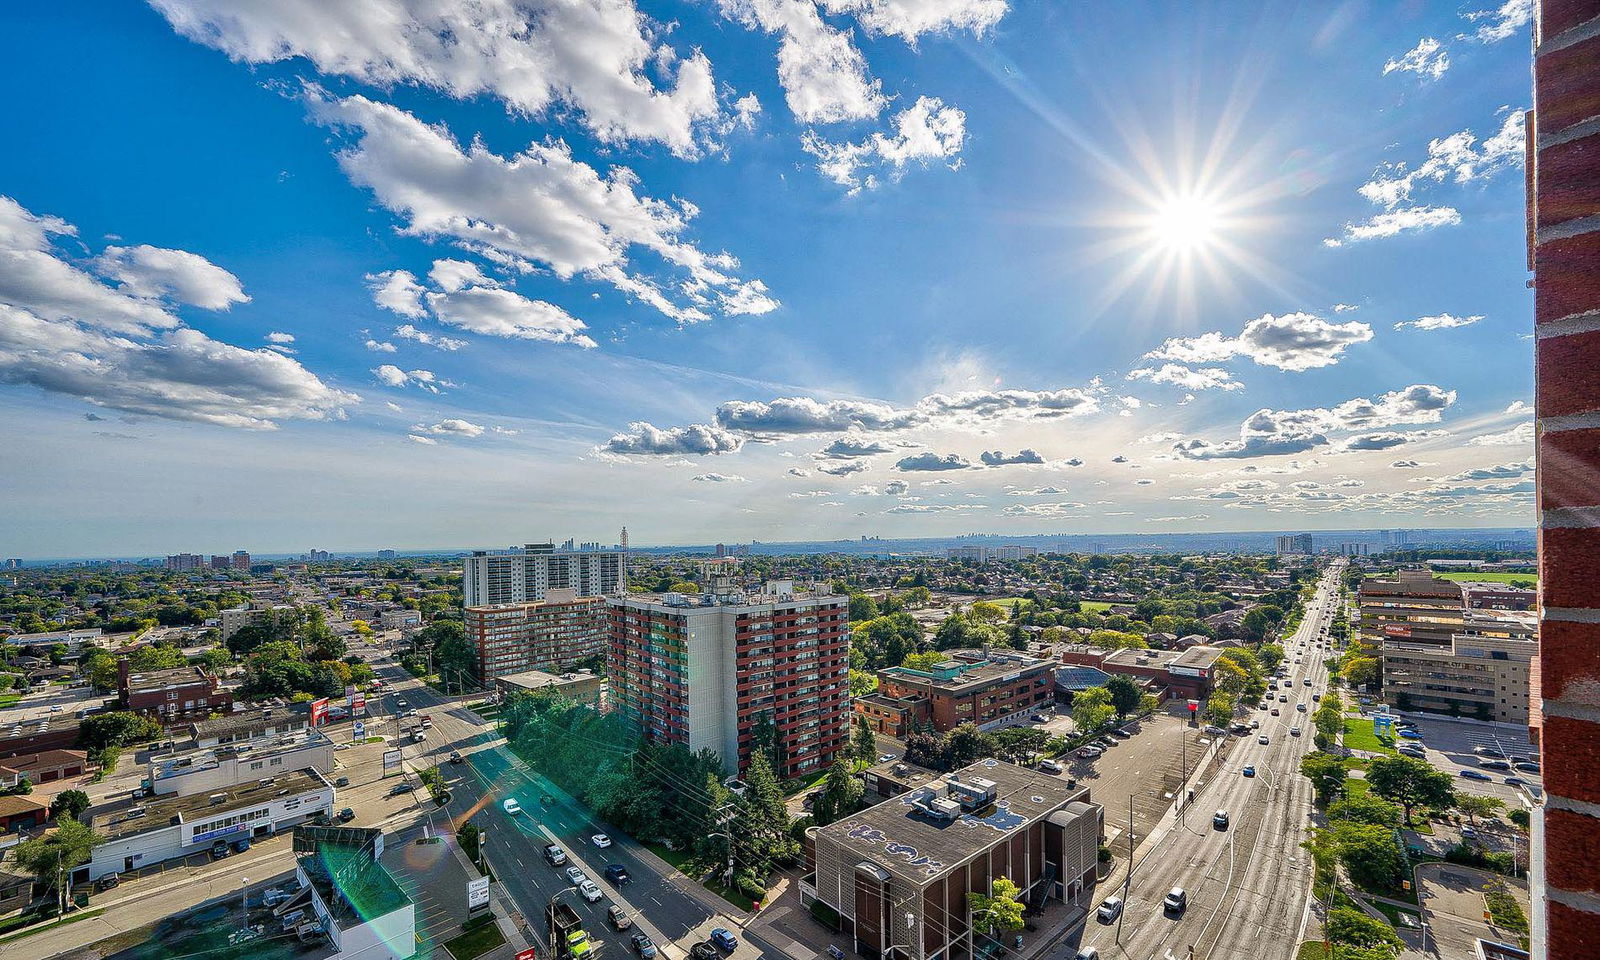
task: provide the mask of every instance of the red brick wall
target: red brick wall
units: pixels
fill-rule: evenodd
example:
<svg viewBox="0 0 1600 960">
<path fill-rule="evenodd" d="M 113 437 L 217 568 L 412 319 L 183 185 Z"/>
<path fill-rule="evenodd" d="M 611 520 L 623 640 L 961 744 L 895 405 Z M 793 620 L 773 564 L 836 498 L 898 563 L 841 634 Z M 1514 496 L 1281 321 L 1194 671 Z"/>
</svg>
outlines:
<svg viewBox="0 0 1600 960">
<path fill-rule="evenodd" d="M 1541 648 L 1537 664 L 1541 714 L 1532 721 L 1539 737 L 1548 793 L 1544 812 L 1543 893 L 1534 903 L 1545 958 L 1600 957 L 1600 782 L 1600 478 L 1600 129 L 1583 123 L 1600 114 L 1600 0 L 1538 0 L 1535 23 L 1534 110 L 1528 128 L 1533 162 L 1528 179 L 1535 294 L 1535 363 L 1540 530 Z"/>
</svg>

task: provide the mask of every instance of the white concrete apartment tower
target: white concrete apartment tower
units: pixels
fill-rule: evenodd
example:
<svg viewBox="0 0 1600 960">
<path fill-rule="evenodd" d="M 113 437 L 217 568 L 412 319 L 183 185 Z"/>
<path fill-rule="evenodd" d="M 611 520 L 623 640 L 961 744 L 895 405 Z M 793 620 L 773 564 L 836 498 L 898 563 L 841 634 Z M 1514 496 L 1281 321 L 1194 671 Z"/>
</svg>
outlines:
<svg viewBox="0 0 1600 960">
<path fill-rule="evenodd" d="M 556 549 L 553 543 L 529 543 L 520 548 L 476 551 L 464 558 L 463 575 L 464 607 L 543 601 L 550 590 L 571 590 L 579 597 L 612 595 L 624 591 L 625 552 L 618 550 L 581 549 Z"/>
</svg>

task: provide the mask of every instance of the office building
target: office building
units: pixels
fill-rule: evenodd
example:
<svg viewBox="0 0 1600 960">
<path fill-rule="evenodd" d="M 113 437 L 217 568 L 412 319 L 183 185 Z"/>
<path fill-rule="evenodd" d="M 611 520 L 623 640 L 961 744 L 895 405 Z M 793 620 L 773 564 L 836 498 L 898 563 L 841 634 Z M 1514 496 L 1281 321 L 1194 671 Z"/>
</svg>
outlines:
<svg viewBox="0 0 1600 960">
<path fill-rule="evenodd" d="M 1125 649 L 1113 650 L 1084 646 L 1073 646 L 1062 650 L 1061 659 L 1064 664 L 1091 668 L 1107 675 L 1125 676 L 1165 698 L 1207 701 L 1213 691 L 1212 676 L 1215 664 L 1223 652 L 1222 648 L 1200 644 L 1180 649 Z"/>
<path fill-rule="evenodd" d="M 468 640 L 478 652 L 478 680 L 486 684 L 498 677 L 534 670 L 562 673 L 584 659 L 605 655 L 607 643 L 606 605 L 602 597 L 577 597 L 571 589 L 549 589 L 544 600 L 469 607 L 464 610 L 464 628 Z"/>
<path fill-rule="evenodd" d="M 1410 642 L 1393 638 L 1384 639 L 1381 649 L 1384 701 L 1400 711 L 1418 710 L 1486 721 L 1526 725 L 1529 717 L 1530 665 L 1537 648 L 1537 623 L 1533 614 L 1466 611 L 1461 630 L 1453 634 L 1448 645 Z"/>
<path fill-rule="evenodd" d="M 391 561 L 396 558 L 396 552 L 392 549 L 383 549 L 378 551 L 376 555 L 379 560 Z"/>
<path fill-rule="evenodd" d="M 475 551 L 464 559 L 463 577 L 464 607 L 471 607 L 543 601 L 550 590 L 572 590 L 576 596 L 588 597 L 608 595 L 625 591 L 625 551 L 557 550 L 550 542 L 499 551 Z"/>
<path fill-rule="evenodd" d="M 879 688 L 870 695 L 856 698 L 853 709 L 878 733 L 901 738 L 914 731 L 944 732 L 969 721 L 988 731 L 1052 706 L 1054 699 L 1053 680 L 1054 662 L 1021 655 L 1015 651 L 985 651 L 948 651 L 948 660 L 924 670 L 898 666 L 878 670 Z"/>
<path fill-rule="evenodd" d="M 11 570 L 21 569 L 23 561 L 19 558 L 10 558 L 3 561 L 4 569 Z"/>
<path fill-rule="evenodd" d="M 315 728 L 237 740 L 225 745 L 181 748 L 152 754 L 147 761 L 147 784 L 151 794 L 183 796 L 212 793 L 295 770 L 314 770 L 325 776 L 331 774 L 334 764 L 334 742 Z"/>
<path fill-rule="evenodd" d="M 1308 555 L 1314 553 L 1314 543 L 1312 535 L 1307 533 L 1292 535 L 1279 535 L 1276 540 L 1276 552 L 1279 556 L 1298 555 Z"/>
<path fill-rule="evenodd" d="M 1358 590 L 1360 615 L 1359 636 L 1363 642 L 1376 646 L 1388 638 L 1416 644 L 1450 645 L 1452 636 L 1463 629 L 1465 608 L 1462 586 L 1453 581 L 1434 578 L 1428 570 L 1400 570 L 1393 580 L 1370 577 L 1363 579 Z"/>
<path fill-rule="evenodd" d="M 1600 304 L 1600 126 L 1594 120 L 1600 97 L 1600 0 L 1537 0 L 1533 5 L 1533 106 L 1526 123 L 1529 263 L 1534 273 L 1535 439 L 1540 576 L 1540 646 L 1537 681 L 1542 703 L 1529 725 L 1542 754 L 1546 802 L 1534 808 L 1532 946 L 1536 960 L 1600 956 L 1600 858 L 1594 855 L 1593 837 L 1600 836 L 1600 779 L 1595 773 L 1600 734 L 1595 695 L 1600 683 L 1600 594 L 1595 588 L 1600 569 L 1600 453 L 1600 334 L 1593 326 Z"/>
<path fill-rule="evenodd" d="M 729 767 L 743 771 L 748 765 L 757 726 L 768 719 L 776 730 L 781 756 L 780 779 L 801 776 L 829 766 L 848 740 L 848 598 L 839 595 L 798 593 L 789 581 L 775 581 L 747 591 L 720 581 L 705 595 L 631 595 L 608 598 L 609 628 L 608 673 L 612 707 L 637 718 L 645 735 L 655 741 L 715 750 Z"/>
<path fill-rule="evenodd" d="M 164 565 L 166 570 L 179 572 L 193 572 L 204 568 L 207 559 L 200 555 L 184 553 L 170 555 L 165 558 Z"/>
<path fill-rule="evenodd" d="M 145 715 L 167 724 L 204 716 L 213 713 L 227 714 L 232 708 L 232 693 L 222 686 L 218 677 L 198 665 L 130 674 L 127 659 L 118 660 L 119 674 L 119 705 L 121 709 Z"/>
<path fill-rule="evenodd" d="M 1103 831 L 1103 812 L 1086 787 L 1068 786 L 1068 780 L 992 759 L 985 760 L 916 787 L 827 826 L 806 831 L 806 872 L 800 882 L 801 903 L 817 918 L 836 927 L 857 953 L 886 960 L 963 960 L 996 956 L 1011 949 L 1010 935 L 992 935 L 974 930 L 968 892 L 991 893 L 993 881 L 1005 877 L 1018 885 L 1023 901 L 1036 909 L 1048 902 L 1088 903 L 1095 882 L 1098 850 Z"/>
</svg>

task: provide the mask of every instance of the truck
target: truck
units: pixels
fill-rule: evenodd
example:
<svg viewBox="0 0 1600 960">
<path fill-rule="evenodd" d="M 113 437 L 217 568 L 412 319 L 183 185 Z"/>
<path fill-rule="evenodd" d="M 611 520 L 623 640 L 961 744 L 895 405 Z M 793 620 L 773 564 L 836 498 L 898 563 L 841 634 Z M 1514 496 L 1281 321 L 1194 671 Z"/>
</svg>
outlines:
<svg viewBox="0 0 1600 960">
<path fill-rule="evenodd" d="M 571 934 L 583 932 L 581 919 L 572 906 L 563 902 L 558 902 L 546 906 L 546 918 L 551 940 L 559 951 L 572 941 Z"/>
</svg>

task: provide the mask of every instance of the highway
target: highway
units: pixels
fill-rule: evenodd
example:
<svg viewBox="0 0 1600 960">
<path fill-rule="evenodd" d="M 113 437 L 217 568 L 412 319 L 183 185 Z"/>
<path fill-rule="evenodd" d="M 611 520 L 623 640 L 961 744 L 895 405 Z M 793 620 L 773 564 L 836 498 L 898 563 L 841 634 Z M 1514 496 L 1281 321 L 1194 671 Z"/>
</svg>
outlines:
<svg viewBox="0 0 1600 960">
<path fill-rule="evenodd" d="M 1276 718 L 1250 704 L 1250 718 L 1261 720 L 1261 730 L 1236 738 L 1216 774 L 1195 788 L 1195 800 L 1164 837 L 1141 853 L 1125 889 L 1102 888 L 1101 896 L 1123 896 L 1126 902 L 1120 923 L 1103 924 L 1091 917 L 1079 946 L 1093 946 L 1103 958 L 1125 957 L 1134 960 L 1184 959 L 1191 954 L 1199 960 L 1288 960 L 1297 949 L 1312 877 L 1309 856 L 1299 845 L 1306 835 L 1312 799 L 1310 785 L 1299 773 L 1300 760 L 1312 748 L 1312 694 L 1327 691 L 1326 651 L 1315 646 L 1315 639 L 1333 615 L 1340 567 L 1336 566 L 1322 581 L 1301 625 L 1284 645 L 1293 690 L 1287 703 L 1278 702 L 1279 691 L 1268 691 L 1282 715 Z M 1189 903 L 1182 913 L 1164 911 L 1162 900 L 1174 886 L 1185 889 Z M 1226 809 L 1230 823 L 1226 830 L 1213 827 L 1213 813 Z M 1241 774 L 1246 764 L 1255 766 L 1254 778 Z M 1116 822 L 1117 810 L 1106 810 L 1107 821 Z M 1299 725 L 1303 734 L 1291 737 L 1289 728 Z M 1308 706 L 1305 714 L 1294 709 L 1301 701 Z"/>
</svg>

